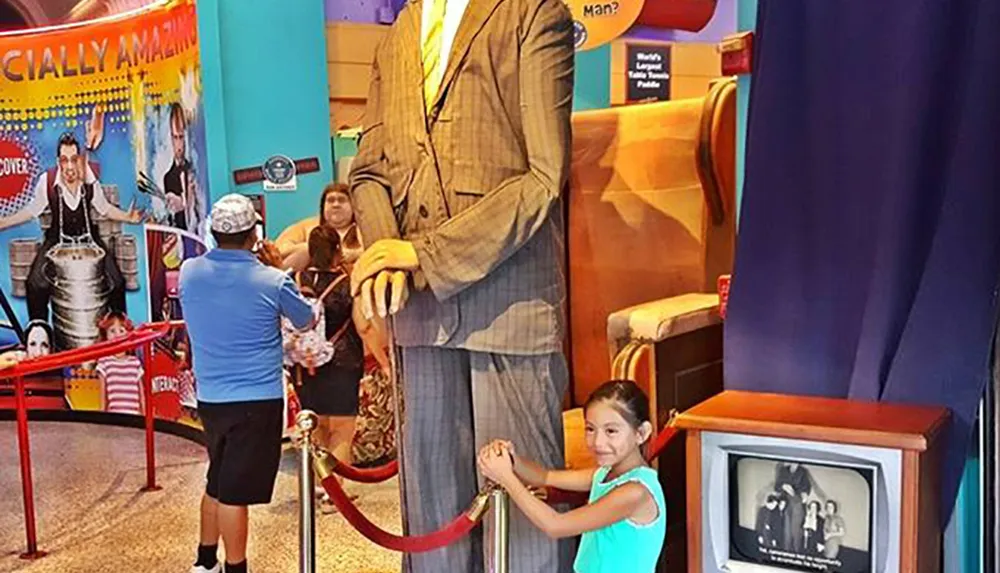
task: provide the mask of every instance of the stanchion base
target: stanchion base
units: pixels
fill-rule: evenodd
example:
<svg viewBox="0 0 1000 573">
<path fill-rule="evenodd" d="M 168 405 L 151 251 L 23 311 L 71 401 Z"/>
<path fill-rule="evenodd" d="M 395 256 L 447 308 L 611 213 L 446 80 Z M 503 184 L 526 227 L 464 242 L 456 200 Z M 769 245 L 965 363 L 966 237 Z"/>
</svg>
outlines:
<svg viewBox="0 0 1000 573">
<path fill-rule="evenodd" d="M 152 486 L 146 486 L 138 490 L 142 493 L 160 491 L 163 489 L 162 486 L 154 485 Z"/>
<path fill-rule="evenodd" d="M 47 555 L 47 552 L 37 550 L 33 552 L 26 552 L 19 555 L 20 559 L 25 560 L 36 560 L 41 558 Z"/>
</svg>

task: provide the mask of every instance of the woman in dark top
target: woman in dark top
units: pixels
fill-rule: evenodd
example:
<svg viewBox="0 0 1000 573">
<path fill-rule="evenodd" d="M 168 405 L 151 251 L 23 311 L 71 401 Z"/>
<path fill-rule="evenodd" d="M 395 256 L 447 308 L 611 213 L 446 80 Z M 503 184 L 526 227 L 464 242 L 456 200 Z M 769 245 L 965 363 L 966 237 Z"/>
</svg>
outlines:
<svg viewBox="0 0 1000 573">
<path fill-rule="evenodd" d="M 309 243 L 310 267 L 295 276 L 303 295 L 319 302 L 323 308 L 325 327 L 325 340 L 333 346 L 332 357 L 318 365 L 307 367 L 297 363 L 293 368 L 292 376 L 303 408 L 313 410 L 320 418 L 315 439 L 344 463 L 352 463 L 351 448 L 359 402 L 359 384 L 363 374 L 364 354 L 362 342 L 353 322 L 353 299 L 351 295 L 349 273 L 344 269 L 338 235 L 321 226 L 310 232 Z"/>
</svg>

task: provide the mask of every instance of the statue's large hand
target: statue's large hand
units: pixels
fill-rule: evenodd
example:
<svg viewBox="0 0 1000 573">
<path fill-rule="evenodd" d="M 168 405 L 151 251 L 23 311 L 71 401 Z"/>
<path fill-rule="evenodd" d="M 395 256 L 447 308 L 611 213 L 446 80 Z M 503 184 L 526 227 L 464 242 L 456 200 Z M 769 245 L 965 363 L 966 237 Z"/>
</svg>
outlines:
<svg viewBox="0 0 1000 573">
<path fill-rule="evenodd" d="M 419 269 L 419 259 L 411 242 L 397 239 L 385 239 L 376 242 L 369 247 L 354 264 L 351 275 L 352 295 L 361 297 L 363 312 L 366 318 L 372 318 L 376 313 L 381 317 L 398 313 L 404 306 L 408 296 L 407 273 Z M 391 295 L 387 304 L 387 289 Z"/>
<path fill-rule="evenodd" d="M 404 271 L 392 270 L 381 271 L 373 278 L 367 278 L 361 281 L 360 285 L 355 296 L 360 296 L 362 313 L 369 320 L 373 319 L 376 314 L 380 317 L 385 317 L 389 314 L 396 314 L 404 307 L 409 295 L 407 280 L 407 275 Z M 387 301 L 387 290 L 389 295 Z M 352 275 L 352 283 L 354 279 Z"/>
<path fill-rule="evenodd" d="M 363 282 L 369 279 L 375 278 L 378 273 L 388 270 L 405 271 L 412 271 L 419 268 L 419 261 L 415 250 L 411 242 L 397 239 L 382 239 L 369 246 L 355 263 L 352 272 L 352 294 L 358 295 Z"/>
</svg>

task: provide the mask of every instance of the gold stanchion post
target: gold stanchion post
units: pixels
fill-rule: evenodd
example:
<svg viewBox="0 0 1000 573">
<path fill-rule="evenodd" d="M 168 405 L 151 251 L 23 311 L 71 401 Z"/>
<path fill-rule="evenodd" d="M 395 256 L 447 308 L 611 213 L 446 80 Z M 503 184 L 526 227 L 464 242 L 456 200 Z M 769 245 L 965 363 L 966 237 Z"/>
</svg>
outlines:
<svg viewBox="0 0 1000 573">
<path fill-rule="evenodd" d="M 491 492 L 492 520 L 493 546 L 491 554 L 492 560 L 490 573 L 509 573 L 509 497 L 506 491 L 497 486 Z"/>
<path fill-rule="evenodd" d="M 312 434 L 318 423 L 318 416 L 310 410 L 303 410 L 296 416 L 296 424 L 300 434 L 299 438 L 300 456 L 299 486 L 300 506 L 300 565 L 299 569 L 300 573 L 315 573 L 316 569 L 315 564 L 315 475 L 313 470 L 312 445 Z"/>
</svg>

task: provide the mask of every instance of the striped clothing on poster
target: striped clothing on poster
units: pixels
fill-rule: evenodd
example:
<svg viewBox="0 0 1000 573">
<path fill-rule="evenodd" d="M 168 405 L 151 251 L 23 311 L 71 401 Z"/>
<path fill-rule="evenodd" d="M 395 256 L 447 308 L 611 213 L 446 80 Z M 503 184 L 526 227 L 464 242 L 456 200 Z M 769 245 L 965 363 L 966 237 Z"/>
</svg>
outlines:
<svg viewBox="0 0 1000 573">
<path fill-rule="evenodd" d="M 102 358 L 97 361 L 97 372 L 104 385 L 105 405 L 105 412 L 133 414 L 141 415 L 141 383 L 144 373 L 142 365 L 137 357 L 129 355 L 122 355 Z"/>
</svg>

